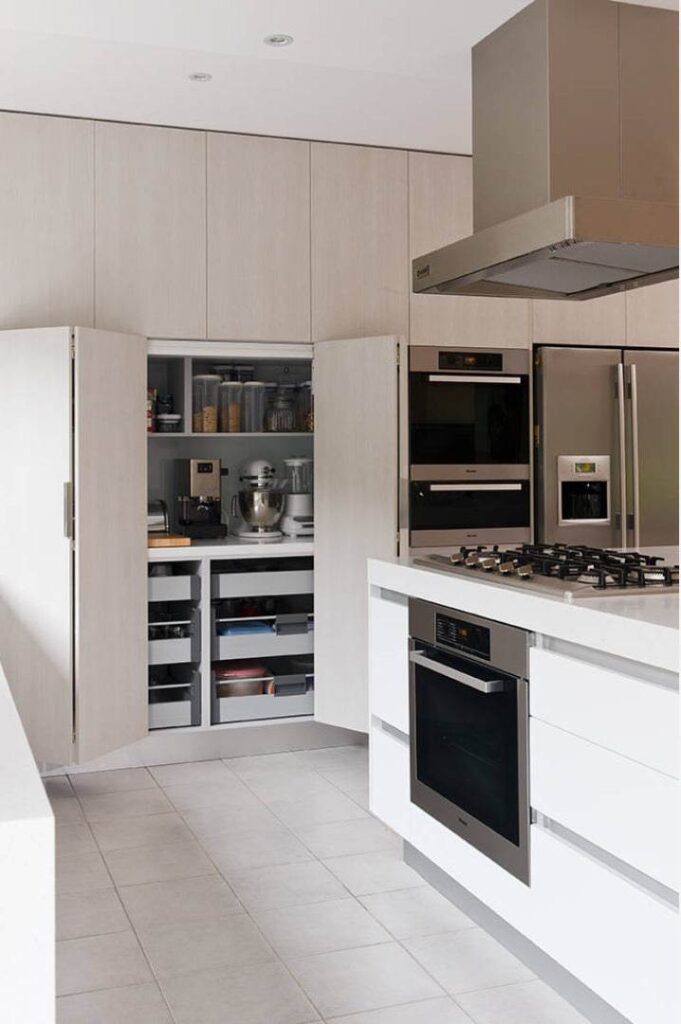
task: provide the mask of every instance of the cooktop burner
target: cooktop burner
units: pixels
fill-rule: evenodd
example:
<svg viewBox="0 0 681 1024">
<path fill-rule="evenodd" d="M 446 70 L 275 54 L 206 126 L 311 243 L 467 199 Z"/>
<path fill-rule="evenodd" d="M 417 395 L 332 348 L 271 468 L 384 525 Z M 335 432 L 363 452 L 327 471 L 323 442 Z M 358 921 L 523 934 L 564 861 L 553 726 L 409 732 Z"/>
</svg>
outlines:
<svg viewBox="0 0 681 1024">
<path fill-rule="evenodd" d="M 448 556 L 435 554 L 414 559 L 414 563 L 455 573 L 476 571 L 492 578 L 494 582 L 520 585 L 537 592 L 561 592 L 565 598 L 596 596 L 600 593 L 618 594 L 678 592 L 679 567 L 666 565 L 661 558 L 638 553 L 560 544 L 524 544 L 514 548 L 486 547 L 462 548 Z"/>
</svg>

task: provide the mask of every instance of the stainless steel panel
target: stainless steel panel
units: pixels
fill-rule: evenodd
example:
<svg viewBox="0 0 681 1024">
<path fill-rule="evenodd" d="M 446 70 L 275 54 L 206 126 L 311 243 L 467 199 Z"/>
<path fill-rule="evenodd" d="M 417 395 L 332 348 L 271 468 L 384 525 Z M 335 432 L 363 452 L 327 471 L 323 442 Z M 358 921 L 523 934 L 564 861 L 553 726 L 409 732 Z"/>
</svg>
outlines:
<svg viewBox="0 0 681 1024">
<path fill-rule="evenodd" d="M 537 398 L 539 449 L 537 461 L 538 540 L 546 543 L 561 542 L 606 547 L 619 545 L 618 525 L 621 521 L 620 481 L 621 473 L 618 445 L 618 429 L 616 391 L 616 375 L 621 353 L 618 349 L 558 348 L 544 347 L 538 351 Z M 611 458 L 611 495 L 613 504 L 611 524 L 560 526 L 558 512 L 558 456 L 582 451 L 609 454 Z"/>
<path fill-rule="evenodd" d="M 638 431 L 630 431 L 632 452 L 636 444 L 639 464 L 638 481 L 638 503 L 640 511 L 640 522 L 636 524 L 641 546 L 678 545 L 678 498 L 679 490 L 678 407 L 679 403 L 678 384 L 679 362 L 678 353 L 672 351 L 630 350 L 625 353 L 624 360 L 631 386 L 631 373 L 634 365 L 637 397 Z M 633 529 L 629 540 L 634 543 Z"/>
<path fill-rule="evenodd" d="M 478 531 L 468 530 L 413 530 L 410 535 L 410 548 L 452 547 L 478 545 L 491 545 L 496 544 L 509 546 L 532 541 L 530 526 L 507 529 L 500 528 L 488 529 L 482 529 Z"/>
<path fill-rule="evenodd" d="M 504 679 L 492 680 L 483 680 L 467 673 L 461 672 L 427 657 L 417 650 L 412 650 L 410 654 L 410 662 L 442 675 L 456 682 L 469 687 L 483 694 L 489 694 L 499 692 L 507 688 L 508 684 Z"/>
<path fill-rule="evenodd" d="M 517 464 L 500 465 L 492 464 L 467 464 L 455 465 L 425 464 L 415 464 L 410 467 L 410 480 L 426 482 L 435 481 L 445 481 L 486 480 L 490 481 L 513 480 L 517 481 L 530 479 L 530 466 Z"/>
<path fill-rule="evenodd" d="M 530 360 L 529 352 L 521 349 L 496 349 L 456 346 L 456 351 L 461 352 L 478 353 L 486 355 L 497 354 L 502 355 L 502 374 L 529 374 Z M 422 372 L 445 373 L 439 367 L 439 353 L 443 351 L 453 351 L 454 345 L 451 350 L 432 346 L 409 346 L 409 370 L 413 372 Z M 470 372 L 480 375 L 481 371 L 477 369 Z M 456 371 L 462 376 L 466 375 L 466 371 Z"/>
</svg>

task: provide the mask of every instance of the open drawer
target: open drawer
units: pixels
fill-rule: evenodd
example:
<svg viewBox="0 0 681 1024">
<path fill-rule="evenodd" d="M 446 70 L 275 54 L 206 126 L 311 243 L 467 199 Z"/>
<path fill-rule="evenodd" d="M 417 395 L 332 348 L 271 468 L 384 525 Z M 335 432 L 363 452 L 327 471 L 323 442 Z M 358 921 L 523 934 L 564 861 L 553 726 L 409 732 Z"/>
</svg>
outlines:
<svg viewBox="0 0 681 1024">
<path fill-rule="evenodd" d="M 200 673 L 190 665 L 178 665 L 161 668 L 150 668 L 148 697 L 149 701 L 149 729 L 159 729 L 197 725 L 200 721 Z"/>
<path fill-rule="evenodd" d="M 275 557 L 261 560 L 238 560 L 220 565 L 213 573 L 211 583 L 213 599 L 225 599 L 235 597 L 270 596 L 304 594 L 313 592 L 313 559 L 305 558 L 292 559 Z"/>
<path fill-rule="evenodd" d="M 148 602 L 199 601 L 201 594 L 201 580 L 193 564 L 186 565 L 181 563 L 176 564 L 168 563 L 173 570 L 171 575 L 148 575 Z M 150 570 L 161 564 L 165 567 L 166 563 L 153 563 Z"/>
<path fill-rule="evenodd" d="M 272 672 L 265 677 L 254 677 L 254 683 L 262 682 L 263 689 L 268 691 L 260 694 L 220 696 L 229 688 L 229 683 L 217 680 L 213 671 L 211 684 L 212 700 L 212 724 L 312 715 L 314 708 L 312 658 L 293 663 L 284 659 L 278 666 L 274 664 Z M 238 682 L 246 682 L 244 676 Z"/>
<path fill-rule="evenodd" d="M 226 620 L 215 620 L 212 656 L 214 660 L 242 659 L 298 655 L 312 653 L 314 645 L 314 632 L 313 617 L 311 613 L 296 613 L 270 616 L 262 616 L 252 620 L 241 618 Z M 249 628 L 247 624 L 251 621 L 259 626 L 259 631 L 226 633 L 221 636 L 221 630 Z"/>
<path fill-rule="evenodd" d="M 176 620 L 155 623 L 151 621 L 149 626 L 148 657 L 148 664 L 152 666 L 156 665 L 198 662 L 200 658 L 200 611 L 195 608 L 188 612 L 183 612 L 181 617 Z M 174 633 L 179 635 L 169 635 Z"/>
</svg>

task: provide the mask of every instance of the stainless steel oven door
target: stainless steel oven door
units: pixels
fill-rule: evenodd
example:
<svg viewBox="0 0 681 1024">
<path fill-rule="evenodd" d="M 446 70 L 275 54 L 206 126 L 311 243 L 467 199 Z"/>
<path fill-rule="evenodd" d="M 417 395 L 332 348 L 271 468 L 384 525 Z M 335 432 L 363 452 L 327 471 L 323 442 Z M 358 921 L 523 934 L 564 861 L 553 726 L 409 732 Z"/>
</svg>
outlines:
<svg viewBox="0 0 681 1024">
<path fill-rule="evenodd" d="M 528 681 L 414 639 L 410 641 L 411 801 L 527 885 L 530 877 L 529 847 Z"/>
<path fill-rule="evenodd" d="M 524 479 L 477 482 L 428 481 L 412 480 L 409 485 L 410 505 L 410 545 L 415 548 L 451 545 L 500 544 L 512 545 L 531 541 L 531 501 L 529 480 Z"/>
</svg>

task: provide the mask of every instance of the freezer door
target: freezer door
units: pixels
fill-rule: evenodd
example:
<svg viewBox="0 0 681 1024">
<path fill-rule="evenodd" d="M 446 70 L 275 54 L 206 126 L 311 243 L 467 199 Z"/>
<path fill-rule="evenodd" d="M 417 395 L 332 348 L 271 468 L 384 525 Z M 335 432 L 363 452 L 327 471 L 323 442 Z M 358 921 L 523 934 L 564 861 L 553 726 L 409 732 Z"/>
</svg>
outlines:
<svg viewBox="0 0 681 1024">
<path fill-rule="evenodd" d="M 627 475 L 629 486 L 628 542 L 634 547 L 678 545 L 678 459 L 678 383 L 679 361 L 677 351 L 638 350 L 626 352 L 624 358 L 628 399 L 628 432 L 627 447 L 630 469 Z"/>
<path fill-rule="evenodd" d="M 536 452 L 537 532 L 539 541 L 607 547 L 621 545 L 620 402 L 618 396 L 618 379 L 621 374 L 621 349 L 564 348 L 540 347 L 536 354 L 536 398 L 538 446 Z M 601 457 L 609 457 L 610 478 L 607 496 L 607 515 L 583 516 L 560 524 L 559 457 L 571 456 L 570 465 L 586 468 Z M 566 505 L 569 498 L 576 509 L 580 504 L 571 493 L 564 495 Z M 588 511 L 589 501 L 580 503 Z M 589 518 L 600 518 L 601 522 L 590 522 Z"/>
</svg>

